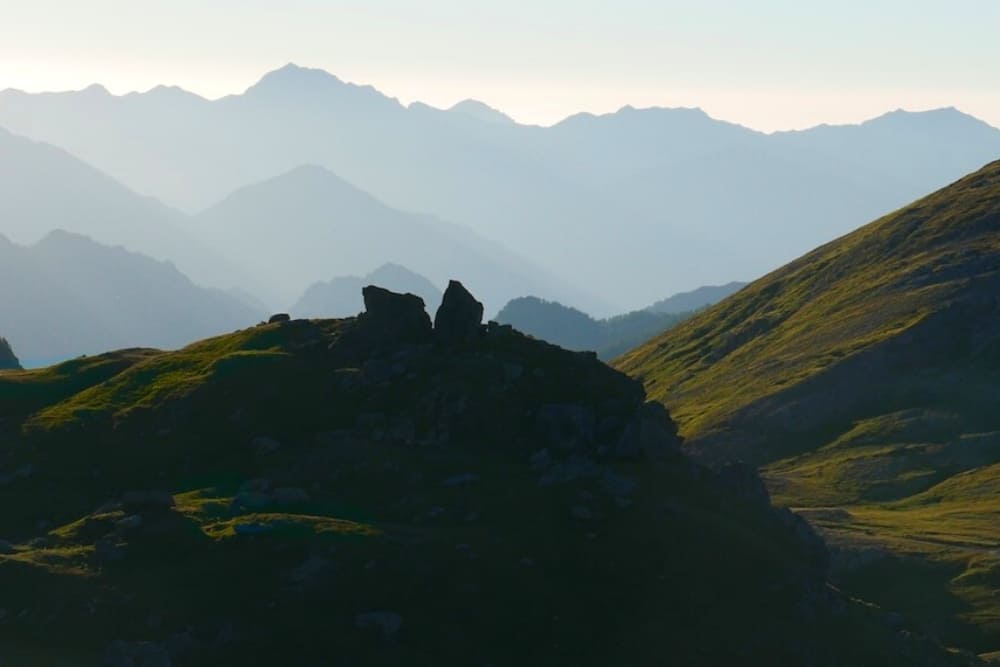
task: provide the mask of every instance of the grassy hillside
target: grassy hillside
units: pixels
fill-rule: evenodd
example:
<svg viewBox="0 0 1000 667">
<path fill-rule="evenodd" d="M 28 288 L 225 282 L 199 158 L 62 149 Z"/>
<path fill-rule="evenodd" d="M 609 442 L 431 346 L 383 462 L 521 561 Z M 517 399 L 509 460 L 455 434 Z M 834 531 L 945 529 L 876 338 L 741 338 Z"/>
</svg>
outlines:
<svg viewBox="0 0 1000 667">
<path fill-rule="evenodd" d="M 876 548 L 919 569 L 922 593 L 900 599 L 906 568 L 849 567 L 842 572 L 849 591 L 885 602 L 906 602 L 906 611 L 980 651 L 1000 649 L 1000 601 L 996 598 L 1000 534 L 1000 501 L 984 490 L 995 488 L 1000 472 L 1000 413 L 996 390 L 1000 357 L 1000 168 L 1000 161 L 817 250 L 753 283 L 734 296 L 616 360 L 615 366 L 642 380 L 650 395 L 668 406 L 693 450 L 706 459 L 741 458 L 759 464 L 778 503 L 816 509 L 810 516 L 841 544 L 860 552 Z M 953 604 L 940 604 L 940 595 L 955 599 Z"/>
<path fill-rule="evenodd" d="M 568 352 L 498 326 L 479 329 L 465 341 L 446 343 L 410 312 L 380 319 L 369 313 L 358 319 L 272 323 L 194 344 L 178 352 L 128 351 L 41 370 L 0 375 L 0 585 L 4 592 L 0 657 L 16 665 L 151 664 L 195 665 L 606 664 L 797 664 L 821 654 L 820 664 L 973 664 L 968 656 L 946 652 L 914 632 L 897 633 L 888 610 L 847 599 L 826 585 L 826 550 L 799 518 L 768 506 L 749 471 L 714 474 L 683 456 L 667 413 L 645 401 L 640 385 L 585 354 Z M 392 333 L 378 323 L 417 323 Z"/>
</svg>

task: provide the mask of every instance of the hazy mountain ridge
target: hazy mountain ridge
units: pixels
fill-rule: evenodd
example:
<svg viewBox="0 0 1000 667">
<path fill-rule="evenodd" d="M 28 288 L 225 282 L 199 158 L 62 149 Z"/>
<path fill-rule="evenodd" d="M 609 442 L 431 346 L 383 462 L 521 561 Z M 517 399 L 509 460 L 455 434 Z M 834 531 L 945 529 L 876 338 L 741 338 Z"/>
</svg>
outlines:
<svg viewBox="0 0 1000 667">
<path fill-rule="evenodd" d="M 581 114 L 548 128 L 476 120 L 467 114 L 433 111 L 417 103 L 407 108 L 370 87 L 348 84 L 327 73 L 288 66 L 269 74 L 245 93 L 213 101 L 188 99 L 171 113 L 147 94 L 117 98 L 100 91 L 34 96 L 12 91 L 0 92 L 0 125 L 65 147 L 138 190 L 189 210 L 200 209 L 239 188 L 308 163 L 321 164 L 396 209 L 424 212 L 463 224 L 600 296 L 607 306 L 597 316 L 640 307 L 660 297 L 665 284 L 676 290 L 759 274 L 986 163 L 1000 153 L 1000 131 L 954 111 L 887 115 L 869 123 L 769 135 L 712 119 L 697 109 L 631 109 L 601 116 Z"/>
<path fill-rule="evenodd" d="M 643 380 L 648 391 L 675 413 L 692 451 L 712 460 L 739 458 L 762 465 L 769 485 L 780 502 L 807 508 L 841 551 L 839 581 L 849 592 L 890 605 L 941 633 L 950 643 L 986 653 L 1000 649 L 1000 608 L 994 594 L 1000 578 L 1000 505 L 991 493 L 1000 479 L 1000 425 L 995 388 L 1000 357 L 1000 162 L 995 162 L 949 186 L 800 258 L 616 361 L 618 367 Z M 921 592 L 915 596 L 901 595 L 899 587 L 913 585 Z"/>
<path fill-rule="evenodd" d="M 198 287 L 169 264 L 118 248 L 104 246 L 78 235 L 57 230 L 32 246 L 17 246 L 0 236 L 0 310 L 4 315 L 0 325 L 25 362 L 67 358 L 100 352 L 109 348 L 137 346 L 175 348 L 205 336 L 238 328 L 259 320 L 264 314 L 219 291 Z"/>
<path fill-rule="evenodd" d="M 250 268 L 256 275 L 267 276 L 272 289 L 288 304 L 300 296 L 304 287 L 337 274 L 361 274 L 373 267 L 388 262 L 403 265 L 441 285 L 449 275 L 462 274 L 492 309 L 521 293 L 538 292 L 589 304 L 595 301 L 496 243 L 489 242 L 467 229 L 431 217 L 392 209 L 323 167 L 302 166 L 272 179 L 240 189 L 215 206 L 190 219 L 191 229 L 215 247 L 222 248 L 233 261 Z"/>
<path fill-rule="evenodd" d="M 507 303 L 494 318 L 498 323 L 511 325 L 525 333 L 570 350 L 596 352 L 600 359 L 610 359 L 633 348 L 640 343 L 666 330 L 689 317 L 693 313 L 656 313 L 647 309 L 598 320 L 577 309 L 555 302 L 531 296 L 517 298 Z"/>
<path fill-rule="evenodd" d="M 310 286 L 296 303 L 289 310 L 296 318 L 337 318 L 354 316 L 363 311 L 362 289 L 366 286 L 375 285 L 398 293 L 411 293 L 421 297 L 428 308 L 435 308 L 441 301 L 442 291 L 428 279 L 402 266 L 391 264 L 385 264 L 362 277 L 356 276 L 340 276 L 326 282 L 320 282 Z"/>
<path fill-rule="evenodd" d="M 204 245 L 196 235 L 185 232 L 185 215 L 152 198 L 138 195 L 110 177 L 59 148 L 12 134 L 0 127 L 0 233 L 16 243 L 33 245 L 54 230 L 65 230 L 85 236 L 105 245 L 121 245 L 161 261 L 171 261 L 198 283 L 224 288 L 239 286 L 255 291 L 258 285 L 242 271 L 226 261 L 221 254 Z"/>
<path fill-rule="evenodd" d="M 714 304 L 745 287 L 748 283 L 738 282 L 732 282 L 718 286 L 702 286 L 691 291 L 674 294 L 653 304 L 646 309 L 653 312 L 678 314 L 692 312 Z"/>
</svg>

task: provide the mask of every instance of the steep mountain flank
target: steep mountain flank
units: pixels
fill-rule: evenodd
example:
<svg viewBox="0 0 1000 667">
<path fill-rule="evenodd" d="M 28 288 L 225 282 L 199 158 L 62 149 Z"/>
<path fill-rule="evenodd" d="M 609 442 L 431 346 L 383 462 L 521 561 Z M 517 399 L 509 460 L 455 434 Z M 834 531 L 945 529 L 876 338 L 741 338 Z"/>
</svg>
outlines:
<svg viewBox="0 0 1000 667">
<path fill-rule="evenodd" d="M 0 624 L 0 653 L 13 664 L 214 665 L 275 664 L 442 664 L 702 665 L 739 664 L 962 665 L 976 662 L 969 656 L 947 653 L 879 609 L 847 599 L 826 584 L 827 551 L 802 519 L 769 505 L 759 477 L 742 465 L 711 473 L 682 454 L 673 422 L 660 404 L 647 403 L 640 384 L 583 354 L 564 351 L 499 325 L 481 325 L 482 305 L 453 281 L 432 324 L 419 297 L 365 287 L 365 313 L 353 319 L 275 322 L 197 343 L 177 352 L 134 350 L 75 361 L 46 370 L 0 375 L 0 514 L 0 584 L 7 613 Z"/>
<path fill-rule="evenodd" d="M 853 538 L 868 532 L 893 553 L 915 554 L 942 565 L 931 578 L 953 602 L 943 602 L 924 591 L 908 601 L 911 612 L 980 650 L 1000 648 L 1000 606 L 994 593 L 1000 586 L 1000 501 L 976 490 L 995 487 L 1000 453 L 1000 400 L 996 391 L 1000 359 L 1000 165 L 999 161 L 907 207 L 820 248 L 756 282 L 707 311 L 618 359 L 616 366 L 643 381 L 650 395 L 670 407 L 693 451 L 707 460 L 741 458 L 763 466 L 771 489 L 782 503 L 841 509 L 813 513 L 814 520 Z M 892 600 L 904 582 L 868 571 L 855 577 L 861 592 L 877 599 Z"/>
<path fill-rule="evenodd" d="M 20 370 L 21 367 L 19 361 L 9 343 L 5 338 L 0 337 L 0 370 Z"/>
</svg>

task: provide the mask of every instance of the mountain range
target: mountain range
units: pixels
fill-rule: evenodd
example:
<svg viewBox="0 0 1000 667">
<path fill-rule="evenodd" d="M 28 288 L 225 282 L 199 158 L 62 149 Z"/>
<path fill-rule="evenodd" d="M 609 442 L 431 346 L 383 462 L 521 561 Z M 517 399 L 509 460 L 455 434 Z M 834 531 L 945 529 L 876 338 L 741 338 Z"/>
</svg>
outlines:
<svg viewBox="0 0 1000 667">
<path fill-rule="evenodd" d="M 248 184 L 265 182 L 307 164 L 320 165 L 396 210 L 416 212 L 463 225 L 594 296 L 604 307 L 558 299 L 599 316 L 641 308 L 670 292 L 761 275 L 788 260 L 983 165 L 1000 153 L 1000 131 L 952 108 L 920 113 L 895 111 L 859 125 L 817 127 L 806 131 L 766 134 L 713 119 L 698 109 L 625 108 L 608 115 L 577 114 L 551 127 L 526 126 L 507 121 L 481 104 L 469 101 L 447 111 L 416 103 L 406 106 L 370 87 L 347 83 L 326 72 L 289 65 L 269 73 L 243 93 L 210 101 L 174 87 L 115 97 L 99 86 L 72 93 L 28 94 L 10 89 L 0 93 L 0 125 L 28 137 L 60 146 L 137 191 L 189 212 L 201 212 Z"/>
<path fill-rule="evenodd" d="M 31 246 L 20 246 L 0 236 L 0 326 L 26 366 L 32 366 L 115 348 L 141 345 L 175 348 L 206 336 L 243 327 L 260 320 L 264 314 L 223 291 L 197 287 L 170 263 L 160 262 L 122 248 L 101 245 L 79 235 L 56 230 Z"/>
<path fill-rule="evenodd" d="M 333 318 L 354 316 L 363 311 L 362 288 L 368 285 L 374 285 L 400 293 L 411 293 L 422 298 L 427 307 L 436 307 L 441 301 L 442 291 L 428 279 L 402 266 L 394 264 L 385 264 L 362 277 L 356 276 L 341 276 L 326 282 L 320 282 L 310 286 L 302 296 L 289 311 L 297 317 L 312 318 Z"/>
<path fill-rule="evenodd" d="M 656 313 L 649 310 L 642 310 L 598 320 L 577 309 L 534 297 L 521 297 L 507 303 L 495 317 L 496 322 L 513 326 L 520 331 L 571 350 L 596 352 L 600 359 L 610 359 L 661 333 L 688 317 L 692 313 Z"/>
<path fill-rule="evenodd" d="M 430 217 L 392 209 L 322 167 L 304 166 L 263 182 L 239 189 L 217 204 L 187 220 L 188 230 L 255 275 L 268 277 L 268 293 L 281 304 L 293 303 L 308 285 L 338 275 L 360 274 L 386 262 L 403 265 L 441 285 L 452 275 L 460 275 L 482 295 L 483 301 L 495 309 L 511 298 L 527 293 L 552 294 L 571 301 L 595 304 L 595 300 L 496 243 L 489 242 L 468 229 Z"/>
<path fill-rule="evenodd" d="M 839 553 L 838 583 L 851 594 L 894 607 L 950 643 L 988 654 L 1000 649 L 1000 530 L 1000 425 L 996 388 L 1000 359 L 1000 162 L 995 162 L 937 192 L 811 252 L 616 360 L 616 365 L 636 378 L 676 416 L 690 452 L 709 462 L 741 459 L 760 466 L 777 502 L 802 509 L 822 529 Z"/>
</svg>

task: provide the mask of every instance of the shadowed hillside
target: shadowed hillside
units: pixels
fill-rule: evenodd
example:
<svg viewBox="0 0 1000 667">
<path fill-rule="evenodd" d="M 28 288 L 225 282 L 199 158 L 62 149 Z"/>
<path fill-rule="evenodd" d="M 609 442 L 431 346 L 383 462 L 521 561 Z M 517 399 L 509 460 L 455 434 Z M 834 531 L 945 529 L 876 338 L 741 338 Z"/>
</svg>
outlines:
<svg viewBox="0 0 1000 667">
<path fill-rule="evenodd" d="M 763 466 L 770 488 L 781 503 L 820 508 L 810 515 L 845 548 L 843 580 L 850 591 L 894 605 L 947 635 L 950 641 L 983 651 L 1000 649 L 1000 606 L 994 593 L 1000 586 L 1000 502 L 988 491 L 996 486 L 1000 456 L 1000 413 L 996 387 L 1000 361 L 1000 172 L 1000 161 L 823 247 L 749 285 L 739 293 L 615 361 L 617 367 L 642 380 L 651 396 L 669 406 L 694 452 L 707 460 L 742 458 Z M 851 561 L 859 549 L 868 555 Z"/>
<path fill-rule="evenodd" d="M 561 350 L 500 325 L 481 326 L 482 304 L 452 282 L 432 323 L 419 298 L 366 287 L 364 314 L 354 319 L 276 322 L 199 342 L 176 352 L 130 350 L 72 362 L 49 369 L 0 375 L 0 512 L 6 535 L 0 545 L 0 580 L 9 614 L 0 625 L 0 652 L 14 664 L 213 665 L 296 664 L 398 665 L 402 664 L 641 665 L 663 664 L 970 665 L 971 657 L 949 653 L 910 630 L 899 632 L 887 611 L 851 600 L 826 585 L 827 550 L 800 518 L 769 506 L 759 478 L 740 465 L 713 474 L 681 453 L 674 424 L 662 406 L 646 403 L 641 385 L 586 355 Z"/>
</svg>

